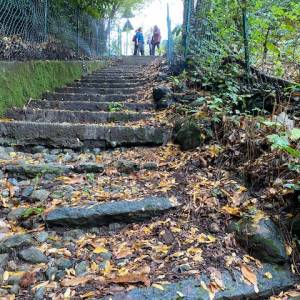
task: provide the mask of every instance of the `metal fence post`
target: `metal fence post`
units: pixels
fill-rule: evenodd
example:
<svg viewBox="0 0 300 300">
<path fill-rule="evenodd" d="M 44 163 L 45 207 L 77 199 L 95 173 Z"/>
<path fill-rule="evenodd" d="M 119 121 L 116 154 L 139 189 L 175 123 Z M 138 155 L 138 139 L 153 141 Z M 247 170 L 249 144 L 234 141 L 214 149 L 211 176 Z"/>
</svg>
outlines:
<svg viewBox="0 0 300 300">
<path fill-rule="evenodd" d="M 44 41 L 46 42 L 47 40 L 48 30 L 47 26 L 48 22 L 48 0 L 44 0 Z"/>
<path fill-rule="evenodd" d="M 192 5 L 192 0 L 188 0 L 187 6 L 186 19 L 186 23 L 185 21 L 186 26 L 185 30 L 186 38 L 185 36 L 184 54 L 185 60 L 187 60 L 188 52 L 189 52 L 190 34 L 191 21 Z"/>
<path fill-rule="evenodd" d="M 170 11 L 169 6 L 169 2 L 167 5 L 167 18 L 168 36 L 168 44 L 167 55 L 169 64 L 171 64 L 173 59 L 173 40 L 171 24 Z"/>
<path fill-rule="evenodd" d="M 249 34 L 248 23 L 247 12 L 246 3 L 247 2 L 243 1 L 242 11 L 243 27 L 243 33 L 244 47 L 245 57 L 246 71 L 247 77 L 249 80 L 250 72 L 250 61 L 249 42 Z"/>
</svg>

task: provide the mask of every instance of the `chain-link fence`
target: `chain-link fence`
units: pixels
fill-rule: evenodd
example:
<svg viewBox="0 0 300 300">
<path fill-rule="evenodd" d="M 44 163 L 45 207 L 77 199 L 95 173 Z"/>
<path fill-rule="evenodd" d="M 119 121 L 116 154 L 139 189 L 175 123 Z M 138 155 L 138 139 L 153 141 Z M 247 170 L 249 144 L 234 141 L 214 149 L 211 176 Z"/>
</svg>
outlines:
<svg viewBox="0 0 300 300">
<path fill-rule="evenodd" d="M 114 23 L 110 20 L 95 18 L 75 6 L 71 5 L 69 1 L 65 1 L 64 5 L 58 5 L 57 1 L 47 0 L 0 0 L 0 59 L 44 58 L 52 59 L 56 58 L 67 59 L 82 57 L 91 57 L 107 55 L 118 51 L 117 47 L 118 43 L 114 41 L 114 35 L 110 33 L 114 28 Z M 111 49 L 111 45 L 115 45 L 114 50 Z"/>
<path fill-rule="evenodd" d="M 221 71 L 226 75 L 235 73 L 244 84 L 262 90 L 262 86 L 267 91 L 265 97 L 271 96 L 274 102 L 281 98 L 286 88 L 291 86 L 290 82 L 300 82 L 300 1 L 284 1 L 274 0 L 258 1 L 196 0 L 184 0 L 183 46 L 186 62 L 192 64 L 198 73 L 202 74 L 201 82 L 204 86 L 212 77 L 217 78 Z M 247 94 L 247 88 L 243 91 Z"/>
</svg>

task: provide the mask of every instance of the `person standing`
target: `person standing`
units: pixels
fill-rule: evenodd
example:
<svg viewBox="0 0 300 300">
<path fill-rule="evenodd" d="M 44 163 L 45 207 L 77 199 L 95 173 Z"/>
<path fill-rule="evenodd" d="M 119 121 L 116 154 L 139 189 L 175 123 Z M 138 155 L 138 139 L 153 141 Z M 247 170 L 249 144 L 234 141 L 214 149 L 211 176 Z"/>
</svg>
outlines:
<svg viewBox="0 0 300 300">
<path fill-rule="evenodd" d="M 160 30 L 157 25 L 155 25 L 153 30 L 152 43 L 152 55 L 156 56 L 155 55 L 155 51 L 157 47 L 158 50 L 160 47 L 161 38 L 161 34 Z"/>
<path fill-rule="evenodd" d="M 147 40 L 147 44 L 149 48 L 149 54 L 151 57 L 152 53 L 152 43 L 153 29 L 151 28 L 149 33 L 148 36 Z"/>
<path fill-rule="evenodd" d="M 136 35 L 136 40 L 138 47 L 137 55 L 141 55 L 144 56 L 144 36 L 142 30 L 142 28 L 140 27 L 137 32 Z"/>
<path fill-rule="evenodd" d="M 132 39 L 132 41 L 134 44 L 134 56 L 136 56 L 138 51 L 138 45 L 136 35 L 138 30 L 136 30 L 134 35 Z"/>
</svg>

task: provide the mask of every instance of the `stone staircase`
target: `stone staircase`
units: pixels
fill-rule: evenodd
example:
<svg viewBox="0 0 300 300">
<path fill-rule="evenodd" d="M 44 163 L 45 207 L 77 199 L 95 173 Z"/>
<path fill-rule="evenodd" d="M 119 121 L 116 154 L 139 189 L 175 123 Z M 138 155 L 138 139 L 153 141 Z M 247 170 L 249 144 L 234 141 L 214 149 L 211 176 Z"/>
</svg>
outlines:
<svg viewBox="0 0 300 300">
<path fill-rule="evenodd" d="M 109 66 L 85 77 L 65 87 L 59 88 L 54 92 L 45 94 L 42 100 L 32 100 L 24 109 L 11 109 L 6 115 L 9 121 L 0 121 L 0 144 L 5 145 L 31 146 L 40 145 L 57 148 L 113 148 L 119 146 L 145 146 L 162 145 L 168 140 L 169 134 L 168 130 L 154 124 L 142 123 L 153 117 L 153 105 L 150 100 L 144 100 L 148 82 L 144 75 L 145 69 L 152 59 L 148 57 L 128 57 L 114 62 Z"/>
</svg>

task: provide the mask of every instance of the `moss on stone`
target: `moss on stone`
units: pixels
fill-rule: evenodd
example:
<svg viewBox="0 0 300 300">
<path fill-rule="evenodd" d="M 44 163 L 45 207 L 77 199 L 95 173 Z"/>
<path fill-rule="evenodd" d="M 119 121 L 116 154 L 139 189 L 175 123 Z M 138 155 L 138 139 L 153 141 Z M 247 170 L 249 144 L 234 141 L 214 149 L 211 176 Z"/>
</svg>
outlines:
<svg viewBox="0 0 300 300">
<path fill-rule="evenodd" d="M 101 61 L 69 61 L 31 61 L 29 62 L 0 62 L 0 114 L 3 115 L 8 108 L 22 106 L 31 98 L 36 99 L 42 96 L 45 91 L 51 91 L 58 87 L 63 86 L 79 78 L 86 73 L 90 73 L 100 68 L 105 64 Z"/>
</svg>

